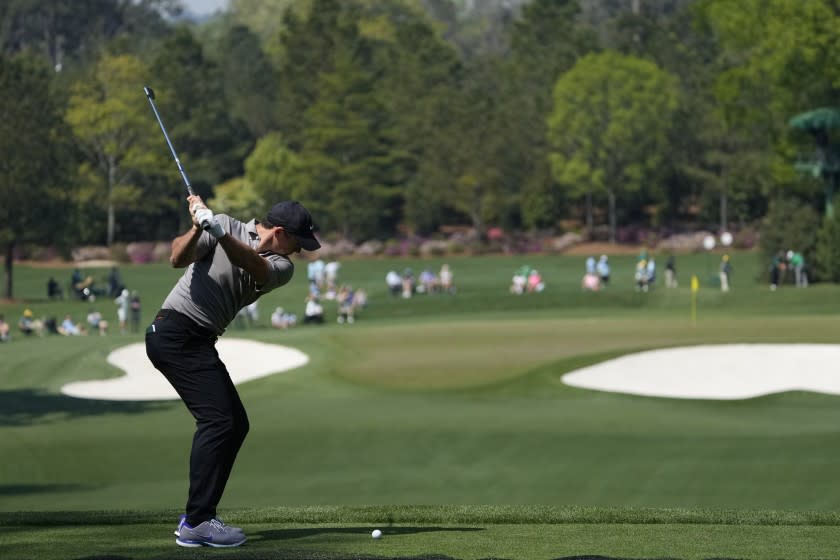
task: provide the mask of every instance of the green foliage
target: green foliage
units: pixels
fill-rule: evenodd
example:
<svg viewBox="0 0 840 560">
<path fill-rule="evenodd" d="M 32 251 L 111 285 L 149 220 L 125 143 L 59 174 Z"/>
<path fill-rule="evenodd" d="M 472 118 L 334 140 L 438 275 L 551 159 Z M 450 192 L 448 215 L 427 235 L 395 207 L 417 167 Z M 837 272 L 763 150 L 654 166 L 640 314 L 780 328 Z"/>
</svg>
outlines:
<svg viewBox="0 0 840 560">
<path fill-rule="evenodd" d="M 781 198 L 773 200 L 762 223 L 760 242 L 760 248 L 766 262 L 769 263 L 775 255 L 792 250 L 803 254 L 806 264 L 816 262 L 819 271 L 820 262 L 826 260 L 819 255 L 825 250 L 820 248 L 823 243 L 822 239 L 830 230 L 826 230 L 826 223 L 818 230 L 816 224 L 820 223 L 819 213 L 812 207 L 797 199 L 789 198 Z M 810 274 L 812 280 L 827 278 L 820 273 L 816 275 Z"/>
<path fill-rule="evenodd" d="M 127 2 L 120 0 L 87 0 L 83 2 L 64 0 L 11 0 L 0 3 L 0 52 L 10 54 L 27 51 L 41 55 L 49 62 L 50 66 L 59 69 L 93 63 L 107 42 L 132 34 L 131 44 L 138 50 L 149 47 L 150 42 L 164 34 L 168 26 L 164 17 L 175 15 L 180 11 L 174 0 L 144 0 L 140 2 Z"/>
<path fill-rule="evenodd" d="M 69 221 L 68 200 L 75 187 L 67 155 L 71 151 L 69 131 L 63 125 L 61 117 L 62 107 L 52 85 L 49 70 L 43 62 L 27 56 L 8 58 L 0 56 L 0 131 L 0 151 L 3 155 L 0 166 L 0 247 L 3 253 L 5 276 L 4 297 L 13 298 L 13 251 L 16 245 L 25 243 L 58 244 Z"/>
<path fill-rule="evenodd" d="M 672 116 L 678 105 L 677 80 L 651 62 L 608 51 L 603 53 L 587 55 L 557 81 L 554 91 L 554 108 L 548 122 L 551 151 L 550 157 L 554 178 L 568 190 L 572 196 L 606 193 L 610 201 L 610 235 L 613 240 L 616 222 L 615 199 L 643 189 L 644 183 L 659 179 Z"/>
<path fill-rule="evenodd" d="M 151 149 L 151 141 L 156 135 L 154 119 L 150 119 L 146 109 L 141 102 L 143 88 L 149 74 L 148 68 L 138 59 L 130 55 L 104 56 L 97 65 L 93 76 L 88 80 L 75 83 L 70 98 L 66 118 L 80 143 L 89 165 L 82 168 L 82 175 L 97 182 L 88 186 L 99 192 L 100 196 L 90 197 L 89 201 L 107 213 L 107 224 L 104 239 L 109 246 L 115 239 L 117 210 L 133 207 L 141 194 L 136 181 L 142 174 L 154 174 L 161 163 L 160 151 Z"/>
<path fill-rule="evenodd" d="M 781 250 L 794 250 L 808 254 L 813 250 L 816 239 L 816 229 L 815 224 L 819 223 L 819 214 L 813 207 L 803 204 L 801 200 L 790 198 L 781 198 L 773 201 L 770 205 L 762 226 L 761 235 L 761 249 L 766 257 L 770 257 Z"/>
<path fill-rule="evenodd" d="M 300 157 L 289 149 L 280 133 L 274 132 L 265 136 L 258 141 L 256 147 L 246 160 L 245 165 L 245 180 L 250 189 L 257 198 L 262 200 L 264 205 L 268 205 L 280 200 L 301 198 L 305 193 L 300 190 L 295 179 L 300 175 Z M 263 213 L 268 209 L 264 208 Z"/>
<path fill-rule="evenodd" d="M 283 30 L 280 35 L 281 56 L 278 63 L 279 87 L 277 93 L 277 114 L 279 131 L 285 136 L 293 149 L 299 150 L 303 143 L 304 122 L 301 117 L 319 97 L 318 84 L 321 73 L 332 71 L 336 44 L 349 45 L 340 42 L 343 34 L 356 35 L 355 22 L 345 23 L 342 18 L 342 4 L 337 0 L 313 0 L 313 7 L 309 15 L 303 18 L 290 9 L 283 13 Z"/>
<path fill-rule="evenodd" d="M 817 233 L 817 238 L 815 256 L 816 263 L 815 270 L 817 279 L 835 283 L 840 282 L 840 219 L 836 217 L 823 217 L 821 226 Z"/>
<path fill-rule="evenodd" d="M 454 128 L 459 125 L 453 120 L 452 101 L 457 95 L 457 81 L 461 71 L 460 62 L 453 48 L 444 43 L 425 19 L 413 13 L 408 13 L 393 21 L 395 39 L 382 46 L 381 59 L 377 64 L 381 74 L 376 86 L 384 108 L 390 115 L 394 145 L 399 147 L 401 193 L 401 204 L 395 204 L 393 215 L 400 218 L 412 230 L 423 233 L 434 231 L 444 222 L 446 209 L 445 194 L 451 185 L 453 172 Z"/>
<path fill-rule="evenodd" d="M 243 25 L 233 25 L 226 30 L 219 43 L 218 54 L 220 75 L 224 76 L 222 86 L 227 104 L 232 117 L 245 123 L 253 138 L 258 138 L 276 128 L 276 122 L 273 114 L 276 109 L 276 99 L 277 79 L 276 72 L 260 44 L 258 37 Z"/>
<path fill-rule="evenodd" d="M 432 234 L 445 225 L 547 230 L 581 217 L 577 202 L 586 200 L 587 224 L 606 213 L 613 231 L 619 223 L 737 229 L 756 226 L 772 200 L 784 193 L 817 208 L 825 185 L 798 177 L 792 164 L 798 150 L 813 152 L 813 138 L 788 128 L 790 117 L 812 108 L 836 106 L 840 46 L 834 37 L 840 18 L 832 0 L 675 0 L 639 3 L 610 0 L 232 0 L 230 10 L 206 24 L 171 18 L 179 9 L 175 0 L 91 0 L 87 2 L 18 0 L 0 3 L 0 53 L 30 52 L 55 70 L 52 92 L 74 97 L 67 122 L 73 122 L 78 149 L 64 149 L 64 157 L 80 159 L 58 182 L 79 185 L 66 221 L 69 244 L 168 238 L 186 225 L 181 180 L 143 99 L 133 88 L 151 85 L 180 157 L 197 191 L 226 205 L 243 209 L 289 195 L 309 202 L 330 234 L 382 238 L 405 232 Z M 82 99 L 116 98 L 121 87 L 127 94 L 99 118 L 112 119 L 113 139 L 134 129 L 135 155 L 93 133 L 94 112 Z M 142 60 L 134 73 L 114 68 L 113 60 Z M 568 88 L 564 101 L 555 97 L 559 83 Z M 138 112 L 144 131 L 129 123 Z M 239 197 L 233 185 L 247 185 Z M 256 141 L 270 138 L 260 151 Z M 273 144 L 279 153 L 264 153 Z"/>
<path fill-rule="evenodd" d="M 230 0 L 230 17 L 236 25 L 244 25 L 255 35 L 259 38 L 264 49 L 275 57 L 282 54 L 282 46 L 278 40 L 279 35 L 286 30 L 285 19 L 287 12 L 294 12 L 295 17 L 306 17 L 313 0 Z"/>
<path fill-rule="evenodd" d="M 204 49 L 187 26 L 180 26 L 160 45 L 151 70 L 156 82 L 163 86 L 156 88 L 157 102 L 172 141 L 195 189 L 198 194 L 209 195 L 214 184 L 242 175 L 242 163 L 254 142 L 243 122 L 228 110 L 224 86 L 225 80 L 217 64 L 205 56 Z"/>
<path fill-rule="evenodd" d="M 765 175 L 772 177 L 774 189 L 788 188 L 794 173 L 792 162 L 795 151 L 793 133 L 788 126 L 789 119 L 805 110 L 836 104 L 836 90 L 840 80 L 840 72 L 834 62 L 840 54 L 840 45 L 833 39 L 834 31 L 840 23 L 840 14 L 831 0 L 800 2 L 796 0 L 705 0 L 699 4 L 698 14 L 714 32 L 723 50 L 722 63 L 714 91 L 728 123 L 742 131 L 755 143 L 759 138 L 769 145 L 765 150 L 769 159 Z"/>
<path fill-rule="evenodd" d="M 234 178 L 216 186 L 213 197 L 207 201 L 209 206 L 217 213 L 224 213 L 241 220 L 248 221 L 251 217 L 262 218 L 267 213 L 266 200 L 258 195 L 252 183 L 245 178 Z"/>
<path fill-rule="evenodd" d="M 595 48 L 595 40 L 588 29 L 575 23 L 581 11 L 577 1 L 537 0 L 525 5 L 520 18 L 513 23 L 511 31 L 511 60 L 499 74 L 505 77 L 506 88 L 504 133 L 507 148 L 502 152 L 506 166 L 506 179 L 520 196 L 518 200 L 522 224 L 530 228 L 553 226 L 560 217 L 562 196 L 555 183 L 548 160 L 547 128 L 546 124 L 552 105 L 552 88 L 559 77 L 571 68 L 579 57 Z"/>
</svg>

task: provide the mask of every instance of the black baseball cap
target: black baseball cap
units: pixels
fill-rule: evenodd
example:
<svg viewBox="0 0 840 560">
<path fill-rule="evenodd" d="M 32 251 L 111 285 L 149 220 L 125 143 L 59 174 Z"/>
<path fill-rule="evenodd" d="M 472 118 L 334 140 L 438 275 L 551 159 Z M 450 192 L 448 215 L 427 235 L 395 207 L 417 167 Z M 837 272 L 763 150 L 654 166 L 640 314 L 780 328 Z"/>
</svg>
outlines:
<svg viewBox="0 0 840 560">
<path fill-rule="evenodd" d="M 302 248 L 308 251 L 318 250 L 321 246 L 314 234 L 317 229 L 309 212 L 298 201 L 284 201 L 274 205 L 267 214 L 264 222 L 272 226 L 281 226 L 286 231 L 297 238 Z"/>
</svg>

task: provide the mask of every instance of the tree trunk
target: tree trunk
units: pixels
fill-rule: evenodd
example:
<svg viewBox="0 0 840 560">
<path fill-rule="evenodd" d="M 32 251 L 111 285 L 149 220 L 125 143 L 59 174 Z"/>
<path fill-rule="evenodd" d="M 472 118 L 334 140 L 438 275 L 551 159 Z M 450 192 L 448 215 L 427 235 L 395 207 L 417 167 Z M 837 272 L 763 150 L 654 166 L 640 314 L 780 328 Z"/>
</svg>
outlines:
<svg viewBox="0 0 840 560">
<path fill-rule="evenodd" d="M 113 161 L 109 159 L 107 182 L 107 238 L 106 243 L 109 248 L 112 244 L 114 239 L 115 221 L 115 215 L 113 199 L 113 191 L 116 171 L 116 167 Z"/>
<path fill-rule="evenodd" d="M 587 240 L 591 240 L 594 226 L 593 221 L 592 196 L 591 190 L 587 190 L 586 194 L 585 203 L 585 222 L 586 236 Z"/>
<path fill-rule="evenodd" d="M 721 232 L 728 231 L 728 196 L 727 192 L 726 183 L 724 182 L 723 188 L 721 193 L 720 202 L 720 216 Z"/>
<path fill-rule="evenodd" d="M 616 240 L 616 214 L 615 205 L 616 199 L 614 191 L 610 189 L 607 191 L 609 208 L 609 242 L 614 244 Z"/>
<path fill-rule="evenodd" d="M 4 266 L 6 277 L 5 295 L 10 301 L 13 297 L 13 279 L 12 275 L 13 271 L 13 256 L 15 244 L 14 241 L 10 241 L 7 245 Z"/>
</svg>

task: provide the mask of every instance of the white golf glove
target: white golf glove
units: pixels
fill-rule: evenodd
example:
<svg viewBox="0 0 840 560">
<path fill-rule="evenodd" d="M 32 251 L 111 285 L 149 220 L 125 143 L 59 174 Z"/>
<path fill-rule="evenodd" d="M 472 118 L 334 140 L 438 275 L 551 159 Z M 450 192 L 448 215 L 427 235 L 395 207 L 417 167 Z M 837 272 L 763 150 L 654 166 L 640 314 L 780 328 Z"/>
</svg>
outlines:
<svg viewBox="0 0 840 560">
<path fill-rule="evenodd" d="M 195 219 L 202 229 L 208 229 L 210 222 L 213 220 L 214 216 L 213 212 L 209 209 L 205 207 L 198 207 L 194 212 Z"/>
<path fill-rule="evenodd" d="M 203 230 L 207 231 L 217 239 L 223 237 L 226 233 L 214 215 L 212 211 L 205 207 L 203 207 L 196 210 L 195 215 L 196 220 L 200 225 Z"/>
</svg>

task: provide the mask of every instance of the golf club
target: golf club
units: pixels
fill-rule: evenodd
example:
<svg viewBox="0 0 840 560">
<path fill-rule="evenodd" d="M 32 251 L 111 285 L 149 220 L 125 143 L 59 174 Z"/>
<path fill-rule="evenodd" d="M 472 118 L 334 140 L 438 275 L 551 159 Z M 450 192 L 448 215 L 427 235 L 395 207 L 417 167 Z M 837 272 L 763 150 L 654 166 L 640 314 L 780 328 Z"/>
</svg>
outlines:
<svg viewBox="0 0 840 560">
<path fill-rule="evenodd" d="M 144 87 L 144 91 L 150 104 L 170 150 L 179 170 L 187 189 L 189 195 L 193 195 L 195 194 L 173 146 L 154 102 L 155 96 L 153 89 L 149 87 Z"/>
<path fill-rule="evenodd" d="M 144 91 L 150 104 L 170 150 L 185 184 L 189 195 L 195 195 L 188 178 L 184 170 L 168 135 L 164 125 L 154 102 L 155 96 L 153 89 L 148 86 L 144 87 Z M 207 221 L 201 223 L 202 229 L 208 229 L 210 225 Z"/>
</svg>

